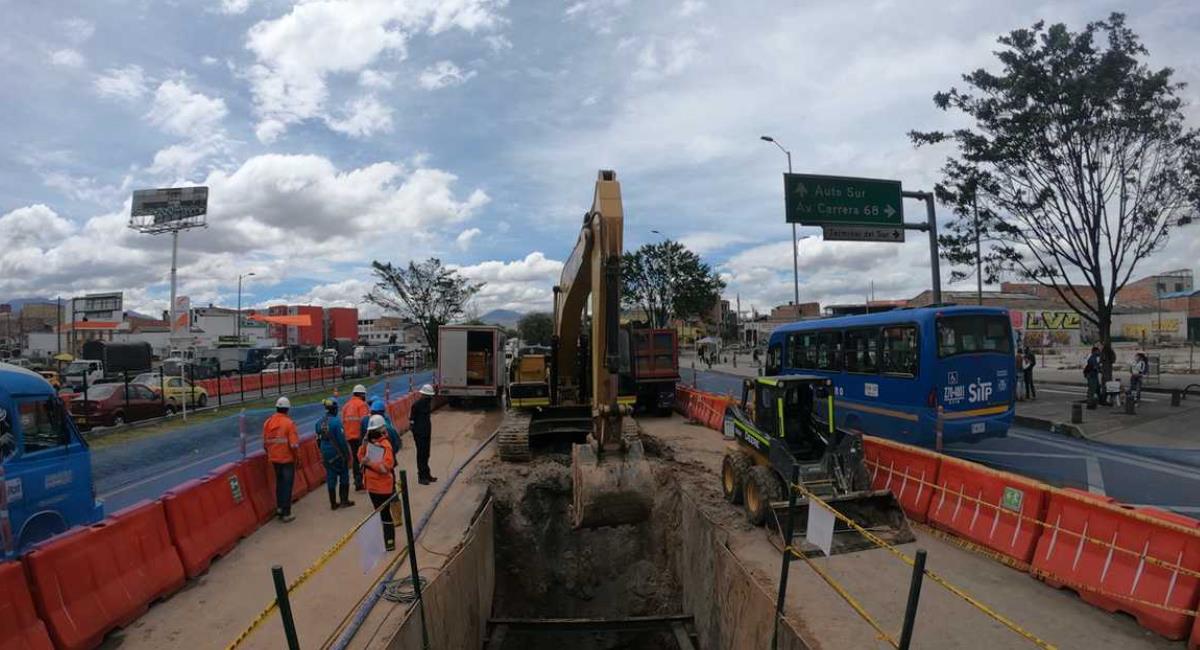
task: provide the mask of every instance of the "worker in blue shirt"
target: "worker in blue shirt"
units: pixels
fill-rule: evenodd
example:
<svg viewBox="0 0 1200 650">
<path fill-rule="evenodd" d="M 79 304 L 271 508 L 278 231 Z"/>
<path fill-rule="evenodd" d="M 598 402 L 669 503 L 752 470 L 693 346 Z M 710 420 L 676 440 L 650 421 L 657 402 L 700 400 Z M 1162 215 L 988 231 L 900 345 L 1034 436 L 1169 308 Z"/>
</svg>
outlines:
<svg viewBox="0 0 1200 650">
<path fill-rule="evenodd" d="M 326 472 L 326 483 L 331 510 L 355 505 L 354 501 L 349 500 L 349 484 L 350 449 L 344 434 L 342 421 L 338 416 L 338 404 L 335 398 L 327 398 L 323 402 L 326 413 L 316 424 L 315 429 Z"/>
<path fill-rule="evenodd" d="M 386 403 L 381 399 L 375 399 L 370 406 L 370 413 L 366 416 L 362 418 L 362 431 L 367 431 L 369 420 L 372 415 L 380 415 L 384 418 L 388 440 L 393 452 L 394 457 L 398 457 L 402 444 L 399 433 L 390 419 L 386 412 Z"/>
</svg>

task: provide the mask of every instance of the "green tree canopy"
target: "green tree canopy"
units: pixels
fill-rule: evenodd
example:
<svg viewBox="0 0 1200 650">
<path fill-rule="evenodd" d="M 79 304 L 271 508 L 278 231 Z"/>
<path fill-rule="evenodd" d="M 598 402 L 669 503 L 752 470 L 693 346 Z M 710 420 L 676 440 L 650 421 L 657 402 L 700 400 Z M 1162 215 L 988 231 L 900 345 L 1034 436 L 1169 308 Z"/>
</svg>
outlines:
<svg viewBox="0 0 1200 650">
<path fill-rule="evenodd" d="M 418 324 L 434 359 L 437 355 L 438 328 L 463 314 L 468 301 L 484 287 L 486 283 L 473 283 L 455 270 L 445 267 L 438 258 L 430 258 L 422 262 L 410 261 L 407 267 L 373 261 L 372 266 L 376 281 L 374 288 L 363 299 L 381 307 L 386 311 L 398 314 Z"/>
<path fill-rule="evenodd" d="M 554 325 L 552 315 L 544 312 L 531 312 L 521 317 L 517 324 L 517 329 L 520 337 L 525 345 L 550 345 L 554 330 Z"/>
<path fill-rule="evenodd" d="M 665 242 L 646 244 L 635 251 L 624 253 L 621 264 L 622 278 L 622 303 L 628 308 L 641 308 L 652 327 L 665 327 L 674 318 L 687 319 L 704 316 L 718 300 L 725 284 L 709 265 L 679 242 L 669 240 Z"/>
<path fill-rule="evenodd" d="M 917 146 L 953 142 L 957 152 L 946 160 L 936 192 L 939 200 L 953 207 L 954 217 L 940 241 L 943 257 L 954 265 L 973 265 L 980 258 L 985 279 L 993 283 L 1006 274 L 1051 288 L 1108 339 L 1114 299 L 1141 261 L 1162 247 L 1173 229 L 1194 219 L 1200 202 L 1200 134 L 1186 126 L 1179 94 L 1184 85 L 1173 81 L 1171 68 L 1152 69 L 1146 64 L 1147 50 L 1125 23 L 1124 15 L 1113 13 L 1107 20 L 1089 23 L 1081 32 L 1071 32 L 1062 23 L 1047 27 L 1042 21 L 999 38 L 1001 72 L 979 69 L 962 77 L 968 88 L 937 93 L 933 101 L 941 110 L 962 112 L 973 124 L 953 131 L 911 132 Z M 976 257 L 976 237 L 983 242 L 981 255 Z"/>
</svg>

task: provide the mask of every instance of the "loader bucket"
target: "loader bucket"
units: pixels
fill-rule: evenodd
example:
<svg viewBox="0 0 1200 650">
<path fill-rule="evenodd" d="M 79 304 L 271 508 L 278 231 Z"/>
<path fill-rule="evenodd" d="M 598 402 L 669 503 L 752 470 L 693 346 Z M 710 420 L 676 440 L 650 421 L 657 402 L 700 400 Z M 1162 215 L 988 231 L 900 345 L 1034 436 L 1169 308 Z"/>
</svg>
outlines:
<svg viewBox="0 0 1200 650">
<path fill-rule="evenodd" d="M 635 439 L 626 442 L 624 453 L 607 453 L 599 456 L 592 442 L 572 445 L 572 454 L 574 527 L 578 529 L 641 523 L 648 519 L 652 503 L 654 481 L 650 467 L 645 458 L 641 441 Z"/>
<path fill-rule="evenodd" d="M 892 493 L 886 490 L 877 490 L 822 498 L 828 505 L 877 537 L 891 545 L 897 545 L 916 541 L 906 516 Z M 840 519 L 836 519 L 831 550 L 831 555 L 878 548 L 875 543 Z M 807 526 L 810 503 L 808 499 L 802 498 L 796 502 L 796 517 L 791 544 L 809 556 L 823 554 L 820 549 L 806 541 Z M 771 503 L 773 515 L 767 523 L 781 538 L 786 530 L 789 509 L 786 501 Z"/>
</svg>

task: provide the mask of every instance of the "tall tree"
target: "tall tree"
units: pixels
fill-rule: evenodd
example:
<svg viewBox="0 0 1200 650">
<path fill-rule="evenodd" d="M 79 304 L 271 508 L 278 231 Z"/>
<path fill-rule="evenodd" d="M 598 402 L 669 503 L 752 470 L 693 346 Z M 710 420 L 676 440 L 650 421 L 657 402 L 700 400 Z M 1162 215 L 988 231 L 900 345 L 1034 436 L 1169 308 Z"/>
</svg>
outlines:
<svg viewBox="0 0 1200 650">
<path fill-rule="evenodd" d="M 704 316 L 718 300 L 725 284 L 715 272 L 694 253 L 677 241 L 668 240 L 663 242 L 647 244 L 632 252 L 624 252 L 622 262 L 622 300 L 626 307 L 642 309 L 652 327 L 664 327 L 675 318 L 688 319 Z"/>
<path fill-rule="evenodd" d="M 407 267 L 373 261 L 372 266 L 376 281 L 374 288 L 365 296 L 365 300 L 411 320 L 419 325 L 434 360 L 437 356 L 438 328 L 463 314 L 467 302 L 484 287 L 486 283 L 474 283 L 454 270 L 446 267 L 435 257 L 421 262 L 410 261 Z"/>
<path fill-rule="evenodd" d="M 1200 206 L 1200 131 L 1186 126 L 1179 94 L 1184 85 L 1173 81 L 1171 68 L 1151 69 L 1145 61 L 1149 54 L 1122 14 L 1114 13 L 1107 20 L 1090 23 L 1079 33 L 1060 24 L 1019 29 L 999 38 L 1001 73 L 980 69 L 963 76 L 968 90 L 952 88 L 933 97 L 938 109 L 963 112 L 974 125 L 950 131 L 910 132 L 916 146 L 952 142 L 958 151 L 945 162 L 936 192 L 939 200 L 953 207 L 954 217 L 940 242 L 944 257 L 954 265 L 974 265 L 978 259 L 988 283 L 1008 274 L 1047 287 L 1098 329 L 1103 340 L 1109 339 L 1114 300 L 1141 261 L 1162 248 L 1174 228 L 1192 222 Z"/>
<path fill-rule="evenodd" d="M 554 324 L 551 314 L 543 312 L 532 312 L 522 316 L 516 325 L 520 337 L 525 344 L 532 345 L 550 345 L 554 330 Z"/>
</svg>

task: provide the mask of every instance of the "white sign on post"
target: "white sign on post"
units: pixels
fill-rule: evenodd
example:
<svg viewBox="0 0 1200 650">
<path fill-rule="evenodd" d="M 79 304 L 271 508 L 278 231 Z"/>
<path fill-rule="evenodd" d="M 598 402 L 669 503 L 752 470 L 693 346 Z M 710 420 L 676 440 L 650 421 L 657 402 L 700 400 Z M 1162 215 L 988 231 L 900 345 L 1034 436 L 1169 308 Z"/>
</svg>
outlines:
<svg viewBox="0 0 1200 650">
<path fill-rule="evenodd" d="M 385 549 L 381 531 L 381 518 L 379 513 L 375 513 L 355 534 L 355 541 L 359 551 L 359 563 L 363 574 L 368 574 L 376 567 L 385 554 Z"/>
<path fill-rule="evenodd" d="M 833 513 L 822 505 L 810 500 L 809 505 L 806 538 L 809 543 L 821 549 L 826 556 L 830 556 L 836 519 Z"/>
</svg>

